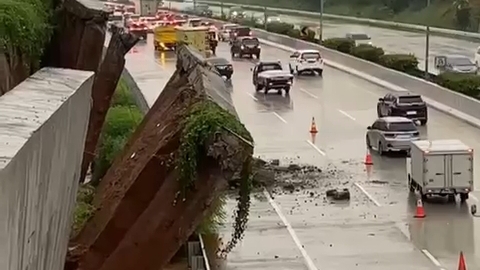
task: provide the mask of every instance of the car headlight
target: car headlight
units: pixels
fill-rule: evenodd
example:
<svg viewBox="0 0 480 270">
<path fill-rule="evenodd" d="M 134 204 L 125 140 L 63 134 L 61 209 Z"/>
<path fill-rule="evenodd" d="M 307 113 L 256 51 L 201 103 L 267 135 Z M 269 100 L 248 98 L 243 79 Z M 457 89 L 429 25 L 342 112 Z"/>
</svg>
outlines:
<svg viewBox="0 0 480 270">
<path fill-rule="evenodd" d="M 243 45 L 239 48 L 244 49 L 244 46 Z"/>
</svg>

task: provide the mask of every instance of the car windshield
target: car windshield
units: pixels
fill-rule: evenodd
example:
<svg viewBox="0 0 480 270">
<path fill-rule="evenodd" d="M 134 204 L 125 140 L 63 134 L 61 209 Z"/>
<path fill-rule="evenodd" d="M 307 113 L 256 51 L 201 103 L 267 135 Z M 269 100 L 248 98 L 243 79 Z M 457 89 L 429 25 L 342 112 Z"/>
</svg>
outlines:
<svg viewBox="0 0 480 270">
<path fill-rule="evenodd" d="M 421 96 L 415 96 L 411 95 L 413 96 L 402 96 L 398 98 L 398 103 L 419 103 L 423 102 Z"/>
<path fill-rule="evenodd" d="M 269 17 L 267 20 L 271 22 L 279 22 L 282 20 L 278 17 Z"/>
<path fill-rule="evenodd" d="M 469 59 L 465 57 L 457 57 L 453 58 L 448 58 L 447 61 L 449 65 L 456 66 L 468 66 L 473 65 L 473 62 Z"/>
<path fill-rule="evenodd" d="M 416 131 L 417 129 L 415 125 L 412 121 L 408 121 L 410 122 L 397 122 L 387 123 L 387 127 L 388 131 L 398 131 L 403 132 Z"/>
<path fill-rule="evenodd" d="M 302 56 L 303 59 L 319 59 L 321 58 L 320 53 L 314 52 L 306 52 L 308 53 L 303 53 Z"/>
<path fill-rule="evenodd" d="M 368 35 L 364 34 L 348 34 L 347 37 L 352 39 L 355 40 L 368 40 L 371 38 Z"/>
<path fill-rule="evenodd" d="M 268 64 L 263 64 L 261 68 L 262 71 L 275 70 L 282 70 L 282 66 L 280 64 L 274 63 L 270 63 Z"/>
<path fill-rule="evenodd" d="M 243 39 L 242 42 L 244 45 L 257 45 L 259 44 L 259 40 L 256 38 L 246 38 L 248 39 Z"/>
</svg>

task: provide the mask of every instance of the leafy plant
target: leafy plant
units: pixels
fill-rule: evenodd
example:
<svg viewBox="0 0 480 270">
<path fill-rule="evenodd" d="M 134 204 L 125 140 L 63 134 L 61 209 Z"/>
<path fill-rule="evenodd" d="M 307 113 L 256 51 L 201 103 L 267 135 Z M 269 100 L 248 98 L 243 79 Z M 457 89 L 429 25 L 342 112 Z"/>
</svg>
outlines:
<svg viewBox="0 0 480 270">
<path fill-rule="evenodd" d="M 177 168 L 180 168 L 179 175 L 179 179 L 181 186 L 181 194 L 185 198 L 187 190 L 194 187 L 200 160 L 204 155 L 206 150 L 204 147 L 206 140 L 219 133 L 228 132 L 233 132 L 237 134 L 247 141 L 253 143 L 253 139 L 248 131 L 244 126 L 236 117 L 220 107 L 212 101 L 205 101 L 195 104 L 189 113 L 183 124 L 184 128 L 181 136 L 180 143 L 179 153 L 177 161 Z M 241 174 L 242 182 L 241 180 L 237 201 L 237 208 L 234 218 L 234 230 L 232 234 L 232 238 L 224 251 L 228 253 L 243 237 L 248 219 L 250 204 L 250 194 L 252 189 L 251 180 L 251 169 L 252 163 L 250 158 L 244 165 Z"/>
<path fill-rule="evenodd" d="M 355 47 L 354 47 L 352 51 L 352 55 L 369 61 L 378 63 L 380 59 L 380 57 L 384 55 L 385 54 L 383 49 L 382 48 L 366 44 L 361 44 Z"/>
</svg>

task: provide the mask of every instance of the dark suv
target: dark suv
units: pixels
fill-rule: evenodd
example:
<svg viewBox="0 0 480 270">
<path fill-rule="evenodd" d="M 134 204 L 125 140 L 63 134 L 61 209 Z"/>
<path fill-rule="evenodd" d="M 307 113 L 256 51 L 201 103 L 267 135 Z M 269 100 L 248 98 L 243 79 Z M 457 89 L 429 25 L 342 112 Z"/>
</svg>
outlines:
<svg viewBox="0 0 480 270">
<path fill-rule="evenodd" d="M 246 37 L 240 37 L 234 40 L 231 47 L 231 54 L 232 58 L 239 56 L 240 58 L 246 55 L 252 58 L 254 54 L 258 60 L 259 59 L 261 50 L 259 41 L 256 37 L 252 37 L 248 36 Z"/>
<path fill-rule="evenodd" d="M 252 32 L 250 28 L 249 27 L 241 26 L 237 26 L 233 28 L 232 28 L 230 32 L 230 44 L 233 44 L 233 41 L 240 37 L 251 36 L 252 34 Z"/>
<path fill-rule="evenodd" d="M 383 98 L 379 98 L 377 105 L 377 113 L 378 117 L 393 116 L 399 116 L 408 118 L 414 120 L 418 120 L 421 125 L 425 125 L 428 120 L 427 106 L 420 95 L 406 94 L 386 94 Z"/>
<path fill-rule="evenodd" d="M 206 59 L 206 62 L 213 66 L 215 69 L 220 75 L 221 76 L 225 76 L 227 80 L 230 80 L 233 73 L 233 66 L 226 59 L 218 57 L 211 57 Z"/>
</svg>

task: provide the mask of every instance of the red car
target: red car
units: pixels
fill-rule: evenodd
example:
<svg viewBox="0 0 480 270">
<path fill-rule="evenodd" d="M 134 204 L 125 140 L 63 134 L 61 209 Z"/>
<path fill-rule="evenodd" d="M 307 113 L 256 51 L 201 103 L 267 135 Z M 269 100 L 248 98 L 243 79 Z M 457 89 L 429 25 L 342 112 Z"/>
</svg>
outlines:
<svg viewBox="0 0 480 270">
<path fill-rule="evenodd" d="M 149 29 L 145 23 L 142 23 L 134 22 L 132 23 L 131 23 L 128 29 L 130 33 L 131 33 L 146 41 L 147 39 L 147 34 Z"/>
</svg>

